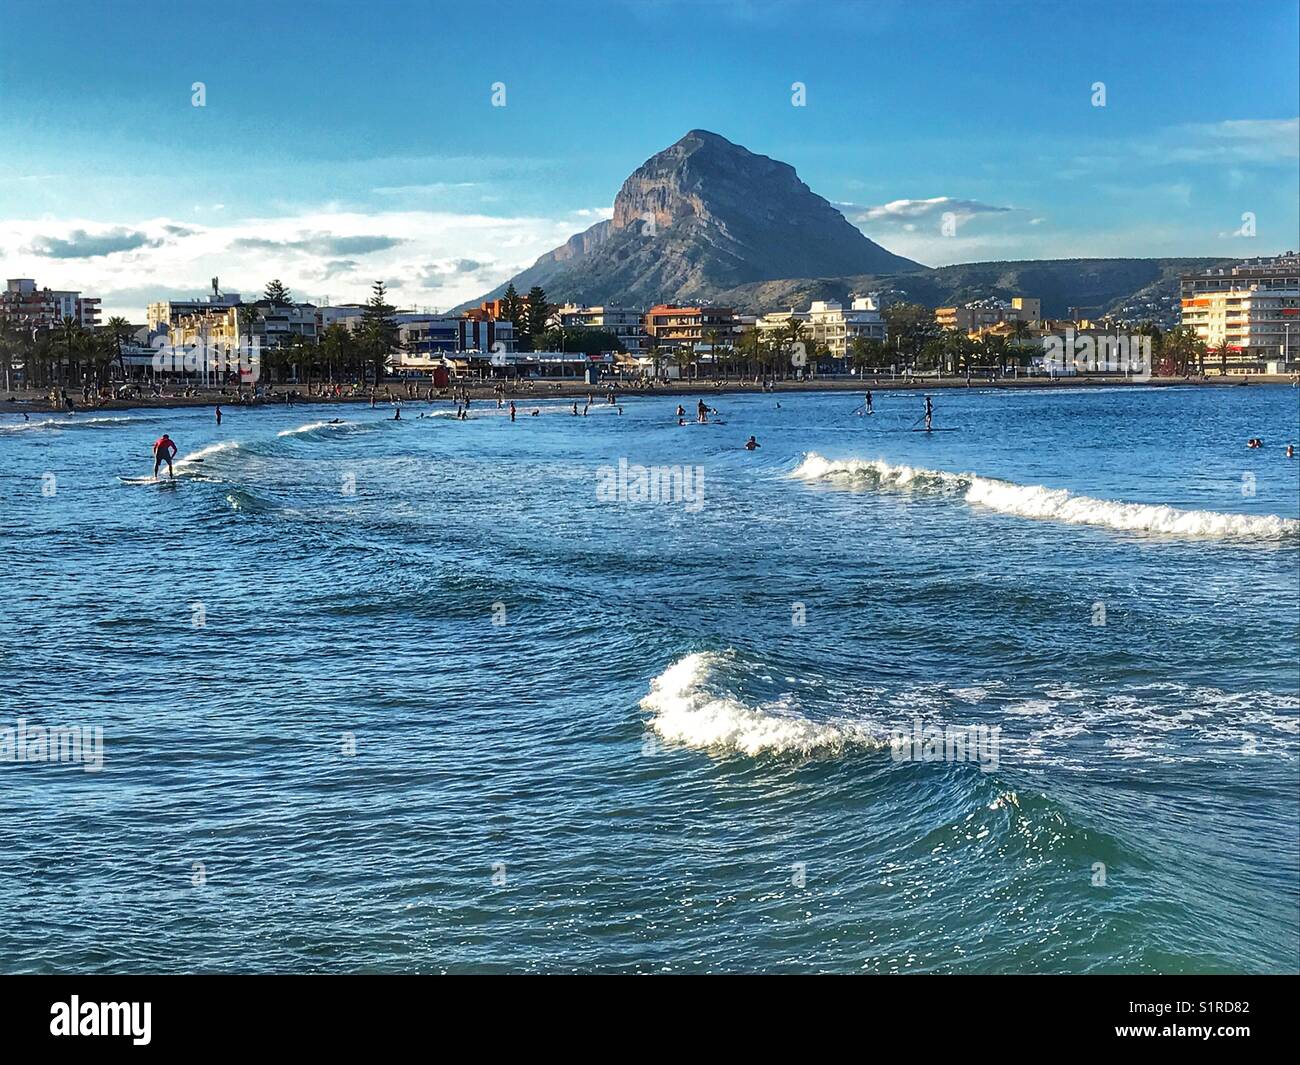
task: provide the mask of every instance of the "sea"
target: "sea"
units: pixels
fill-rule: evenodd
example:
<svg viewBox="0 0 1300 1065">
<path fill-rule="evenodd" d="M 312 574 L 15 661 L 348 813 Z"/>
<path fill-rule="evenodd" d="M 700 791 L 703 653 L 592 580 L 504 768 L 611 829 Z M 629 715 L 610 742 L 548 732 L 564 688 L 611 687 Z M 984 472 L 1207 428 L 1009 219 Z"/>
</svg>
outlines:
<svg viewBox="0 0 1300 1065">
<path fill-rule="evenodd" d="M 1300 965 L 1300 465 L 1300 391 L 1288 385 L 1080 388 L 938 390 L 927 434 L 922 391 L 854 392 L 708 394 L 709 422 L 697 423 L 694 397 L 624 395 L 617 403 L 525 396 L 514 421 L 492 401 L 475 401 L 462 421 L 451 404 L 329 405 L 227 409 L 219 428 L 210 408 L 0 417 L 0 901 L 0 971 L 25 973 L 522 972 L 657 973 L 1295 973 Z M 152 484 L 151 443 L 166 431 L 180 448 L 174 479 Z"/>
</svg>

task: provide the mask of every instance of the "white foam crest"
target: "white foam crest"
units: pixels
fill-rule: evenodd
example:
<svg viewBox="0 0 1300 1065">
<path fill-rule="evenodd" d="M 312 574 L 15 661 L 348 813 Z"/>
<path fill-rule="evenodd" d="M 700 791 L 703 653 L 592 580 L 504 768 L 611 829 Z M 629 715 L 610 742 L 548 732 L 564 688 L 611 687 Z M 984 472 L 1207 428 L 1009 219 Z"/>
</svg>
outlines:
<svg viewBox="0 0 1300 1065">
<path fill-rule="evenodd" d="M 143 417 L 122 415 L 124 416 L 103 416 L 56 418 L 47 418 L 37 421 L 27 421 L 2 425 L 0 430 L 13 432 L 18 431 L 27 431 L 45 428 L 73 428 L 131 422 L 147 421 L 152 419 Z"/>
<path fill-rule="evenodd" d="M 174 462 L 174 468 L 180 468 L 222 452 L 239 448 L 239 443 L 234 441 L 223 441 L 206 446 L 188 454 Z"/>
<path fill-rule="evenodd" d="M 342 429 L 356 424 L 349 422 L 320 420 L 308 423 L 292 429 L 283 430 L 276 434 L 278 438 L 290 437 L 313 432 L 324 429 Z"/>
<path fill-rule="evenodd" d="M 1029 486 L 974 476 L 965 495 L 967 501 L 999 512 L 1027 518 L 1101 527 L 1122 531 L 1147 532 L 1194 538 L 1233 538 L 1280 539 L 1300 533 L 1300 521 L 1272 515 L 1251 515 L 1200 510 L 1182 510 L 1165 505 L 1120 502 L 1073 494 L 1067 490 L 1035 485 Z"/>
<path fill-rule="evenodd" d="M 967 476 L 906 465 L 894 465 L 881 460 L 867 460 L 857 459 L 835 460 L 828 459 L 815 452 L 808 452 L 800 464 L 789 476 L 806 481 L 837 480 L 867 483 L 875 487 L 906 490 L 938 489 L 952 491 L 965 487 L 969 482 Z"/>
<path fill-rule="evenodd" d="M 1203 510 L 1184 510 L 1161 504 L 1131 503 L 1095 498 L 1041 485 L 1027 485 L 996 479 L 862 459 L 830 460 L 811 451 L 789 476 L 806 481 L 840 480 L 885 489 L 950 492 L 964 489 L 964 501 L 996 512 L 1031 519 L 1100 527 L 1117 531 L 1152 533 L 1189 538 L 1278 540 L 1300 536 L 1300 521 L 1269 514 L 1253 515 Z"/>
<path fill-rule="evenodd" d="M 653 713 L 650 725 L 661 738 L 700 749 L 729 750 L 748 755 L 802 753 L 841 749 L 849 744 L 881 746 L 866 729 L 852 723 L 816 723 L 777 704 L 750 706 L 735 698 L 713 694 L 705 686 L 722 657 L 712 652 L 692 653 L 676 661 L 651 682 L 651 690 L 641 701 L 641 707 Z"/>
</svg>

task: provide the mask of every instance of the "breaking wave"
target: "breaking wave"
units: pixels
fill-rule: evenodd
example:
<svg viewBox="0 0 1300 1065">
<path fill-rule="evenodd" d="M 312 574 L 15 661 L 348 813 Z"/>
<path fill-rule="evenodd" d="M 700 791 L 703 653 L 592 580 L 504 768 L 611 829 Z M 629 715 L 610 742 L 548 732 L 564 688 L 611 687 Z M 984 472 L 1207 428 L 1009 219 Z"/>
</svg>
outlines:
<svg viewBox="0 0 1300 1065">
<path fill-rule="evenodd" d="M 332 432 L 343 432 L 357 428 L 357 423 L 351 422 L 322 420 L 304 424 L 295 428 L 283 430 L 277 433 L 277 438 L 283 438 L 303 436 L 324 436 Z"/>
<path fill-rule="evenodd" d="M 120 415 L 122 416 L 92 416 L 53 418 L 47 418 L 37 421 L 28 421 L 8 423 L 0 426 L 0 431 L 15 432 L 48 429 L 64 430 L 71 429 L 100 429 L 123 423 L 148 422 L 156 419 L 150 417 Z"/>
<path fill-rule="evenodd" d="M 727 656 L 712 652 L 692 653 L 676 661 L 651 682 L 649 693 L 641 700 L 640 706 L 653 714 L 649 726 L 665 740 L 697 748 L 736 752 L 751 756 L 766 754 L 805 754 L 835 752 L 851 745 L 877 747 L 886 745 L 867 728 L 855 722 L 813 722 L 783 701 L 750 705 L 715 688 L 718 673 Z"/>
<path fill-rule="evenodd" d="M 1023 485 L 998 479 L 887 463 L 881 460 L 830 460 L 810 452 L 789 476 L 806 481 L 840 481 L 872 488 L 949 495 L 961 494 L 965 501 L 997 512 L 1032 519 L 1101 527 L 1118 531 L 1154 533 L 1180 537 L 1218 539 L 1241 538 L 1277 540 L 1300 536 L 1300 521 L 1273 515 L 1251 515 L 1201 510 L 1183 510 L 1166 505 L 1124 502 L 1094 498 L 1040 485 Z"/>
<path fill-rule="evenodd" d="M 233 441 L 223 441 L 200 448 L 196 451 L 189 453 L 175 461 L 174 468 L 179 469 L 205 460 L 217 454 L 240 448 L 240 443 Z"/>
</svg>

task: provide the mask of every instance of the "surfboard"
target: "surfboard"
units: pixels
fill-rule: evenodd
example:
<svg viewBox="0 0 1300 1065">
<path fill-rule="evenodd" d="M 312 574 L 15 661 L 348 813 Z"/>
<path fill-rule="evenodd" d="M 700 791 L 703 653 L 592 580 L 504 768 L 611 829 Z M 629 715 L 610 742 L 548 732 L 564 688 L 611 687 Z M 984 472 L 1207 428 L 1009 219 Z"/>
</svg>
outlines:
<svg viewBox="0 0 1300 1065">
<path fill-rule="evenodd" d="M 909 431 L 922 433 L 931 432 L 946 432 L 959 431 L 959 429 L 954 427 L 955 428 L 936 428 L 932 429 L 918 428 Z"/>
<path fill-rule="evenodd" d="M 176 478 L 160 477 L 140 477 L 130 478 L 118 476 L 119 482 L 129 485 L 155 485 L 159 486 L 170 485 L 174 485 L 178 482 Z"/>
</svg>

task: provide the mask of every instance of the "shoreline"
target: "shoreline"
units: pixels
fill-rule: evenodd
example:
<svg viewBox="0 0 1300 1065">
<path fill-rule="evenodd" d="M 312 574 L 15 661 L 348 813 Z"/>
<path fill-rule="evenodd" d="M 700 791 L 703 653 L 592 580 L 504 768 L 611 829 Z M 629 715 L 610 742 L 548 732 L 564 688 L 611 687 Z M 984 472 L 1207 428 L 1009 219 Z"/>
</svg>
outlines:
<svg viewBox="0 0 1300 1065">
<path fill-rule="evenodd" d="M 1144 382 L 1082 376 L 1063 378 L 1009 378 L 990 380 L 986 378 L 899 379 L 840 378 L 805 381 L 777 381 L 766 393 L 760 384 L 742 381 L 676 381 L 647 388 L 615 388 L 621 402 L 641 397 L 766 394 L 813 392 L 847 392 L 936 391 L 952 389 L 1052 390 L 1061 388 L 1236 387 L 1296 384 L 1291 375 L 1254 375 L 1240 378 L 1156 379 Z M 197 395 L 105 400 L 93 406 L 78 405 L 71 413 L 50 402 L 48 390 L 11 392 L 0 401 L 0 413 L 92 414 L 107 411 L 148 410 L 224 407 L 233 410 L 287 407 L 288 387 L 271 398 L 242 404 L 212 388 Z M 577 399 L 590 394 L 603 401 L 610 383 L 591 385 L 575 381 L 561 382 L 538 382 L 540 387 L 505 393 L 506 401 L 532 402 L 550 399 Z M 294 397 L 292 406 L 370 404 L 369 395 L 310 395 L 300 392 Z M 377 398 L 375 407 L 431 402 L 427 397 L 402 395 L 404 389 L 394 389 L 391 397 Z M 478 381 L 459 384 L 476 400 L 493 399 L 495 382 Z M 435 396 L 432 402 L 456 403 L 452 396 Z"/>
</svg>

